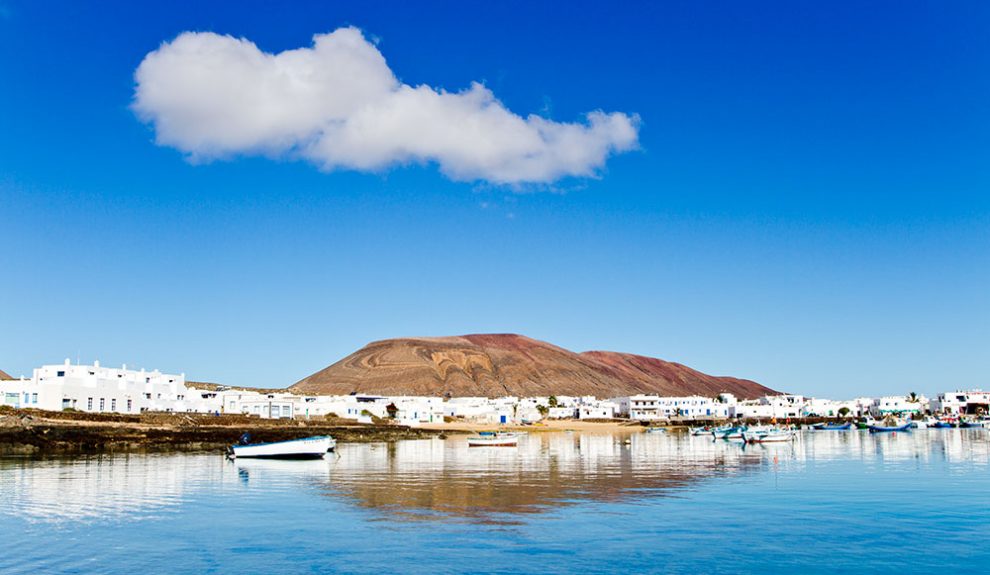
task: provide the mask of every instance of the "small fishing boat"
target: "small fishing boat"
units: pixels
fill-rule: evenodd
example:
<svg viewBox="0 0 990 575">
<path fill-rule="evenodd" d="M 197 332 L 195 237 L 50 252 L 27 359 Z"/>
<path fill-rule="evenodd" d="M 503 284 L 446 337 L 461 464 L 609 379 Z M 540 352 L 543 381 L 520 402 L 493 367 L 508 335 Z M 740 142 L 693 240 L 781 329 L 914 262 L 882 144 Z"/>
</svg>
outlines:
<svg viewBox="0 0 990 575">
<path fill-rule="evenodd" d="M 771 429 L 755 431 L 747 430 L 743 432 L 742 437 L 748 443 L 774 443 L 787 442 L 793 440 L 795 433 L 789 429 L 771 428 Z"/>
<path fill-rule="evenodd" d="M 953 422 L 943 420 L 939 420 L 932 424 L 930 427 L 942 429 L 947 429 L 957 427 Z"/>
<path fill-rule="evenodd" d="M 960 420 L 959 425 L 960 428 L 984 428 L 984 422 L 977 420 Z"/>
<path fill-rule="evenodd" d="M 869 432 L 888 432 L 909 431 L 911 427 L 911 421 L 904 422 L 900 420 L 894 421 L 887 421 L 868 426 Z"/>
<path fill-rule="evenodd" d="M 722 427 L 712 430 L 712 434 L 715 439 L 742 439 L 742 433 L 746 428 L 739 426 L 730 426 L 728 427 Z"/>
<path fill-rule="evenodd" d="M 843 431 L 848 430 L 852 428 L 852 422 L 847 422 L 842 424 L 837 424 L 821 423 L 812 425 L 812 429 L 819 431 Z"/>
<path fill-rule="evenodd" d="M 862 421 L 855 421 L 855 425 L 857 429 L 869 429 L 871 425 L 876 425 L 877 421 L 871 418 L 868 418 Z"/>
<path fill-rule="evenodd" d="M 231 446 L 227 454 L 232 458 L 298 459 L 319 459 L 335 449 L 336 441 L 330 436 L 316 436 L 286 441 L 263 443 L 250 443 L 250 436 L 246 433 L 239 444 Z"/>
<path fill-rule="evenodd" d="M 662 427 L 649 427 L 646 429 L 646 433 L 667 433 L 666 429 Z"/>
<path fill-rule="evenodd" d="M 467 438 L 468 447 L 482 447 L 486 446 L 495 447 L 506 447 L 517 446 L 519 437 L 518 434 L 501 432 L 481 432 L 476 436 Z"/>
<path fill-rule="evenodd" d="M 689 432 L 691 436 L 699 436 L 704 435 L 710 433 L 711 428 L 707 427 L 692 427 L 694 428 L 689 428 Z"/>
</svg>

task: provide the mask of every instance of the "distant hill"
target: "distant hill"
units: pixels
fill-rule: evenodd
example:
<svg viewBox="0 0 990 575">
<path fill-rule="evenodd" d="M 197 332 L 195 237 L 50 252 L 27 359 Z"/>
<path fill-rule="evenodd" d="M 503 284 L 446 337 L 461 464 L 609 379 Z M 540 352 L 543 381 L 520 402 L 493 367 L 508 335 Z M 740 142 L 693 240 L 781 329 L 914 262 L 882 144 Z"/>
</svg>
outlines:
<svg viewBox="0 0 990 575">
<path fill-rule="evenodd" d="M 1 370 L 0 371 L 0 380 L 10 380 L 15 379 L 9 375 L 5 372 Z"/>
<path fill-rule="evenodd" d="M 642 393 L 682 396 L 695 394 L 709 396 L 722 392 L 732 393 L 741 398 L 752 398 L 776 392 L 751 380 L 707 375 L 680 364 L 637 355 L 599 351 L 577 353 L 540 341 L 516 334 L 483 334 L 452 337 L 392 339 L 374 342 L 336 363 L 303 379 L 289 388 L 296 393 L 345 395 L 353 392 L 384 395 L 463 396 L 505 396 L 592 395 L 603 398 Z"/>
</svg>

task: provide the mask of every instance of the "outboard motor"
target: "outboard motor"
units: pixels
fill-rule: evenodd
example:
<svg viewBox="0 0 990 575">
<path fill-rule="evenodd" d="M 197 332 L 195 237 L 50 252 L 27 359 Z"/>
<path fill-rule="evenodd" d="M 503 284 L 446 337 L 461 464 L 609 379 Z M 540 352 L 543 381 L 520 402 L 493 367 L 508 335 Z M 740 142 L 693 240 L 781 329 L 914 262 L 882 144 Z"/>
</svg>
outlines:
<svg viewBox="0 0 990 575">
<path fill-rule="evenodd" d="M 241 445 L 249 445 L 251 440 L 251 436 L 250 433 L 246 432 L 240 436 L 239 443 Z"/>
</svg>

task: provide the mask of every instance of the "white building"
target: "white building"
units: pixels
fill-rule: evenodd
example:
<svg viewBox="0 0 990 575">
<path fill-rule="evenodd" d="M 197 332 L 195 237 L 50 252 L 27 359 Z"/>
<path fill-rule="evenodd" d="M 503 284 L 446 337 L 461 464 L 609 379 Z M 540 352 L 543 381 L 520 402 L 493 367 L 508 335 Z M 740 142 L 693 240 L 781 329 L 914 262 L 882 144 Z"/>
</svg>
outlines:
<svg viewBox="0 0 990 575">
<path fill-rule="evenodd" d="M 631 419 L 643 421 L 651 421 L 658 420 L 663 418 L 659 402 L 660 398 L 655 395 L 648 395 L 641 394 L 637 395 L 614 398 L 610 401 L 618 406 L 618 414 Z"/>
<path fill-rule="evenodd" d="M 608 401 L 589 401 L 578 406 L 578 419 L 610 419 L 615 418 L 617 406 L 615 403 Z"/>
<path fill-rule="evenodd" d="M 724 419 L 729 417 L 729 403 L 723 403 L 712 398 L 711 397 L 697 396 L 673 397 L 662 397 L 658 399 L 661 415 L 668 418 L 678 417 L 685 419 Z"/>
<path fill-rule="evenodd" d="M 929 401 L 930 409 L 933 413 L 951 415 L 990 413 L 990 392 L 980 390 L 958 391 L 939 393 L 935 398 Z"/>
<path fill-rule="evenodd" d="M 904 396 L 884 396 L 873 400 L 873 404 L 870 408 L 870 414 L 874 417 L 880 417 L 890 414 L 919 414 L 922 410 L 923 404 L 919 401 L 913 401 L 909 398 Z"/>
<path fill-rule="evenodd" d="M 67 360 L 62 364 L 45 365 L 34 370 L 31 378 L 0 382 L 4 405 L 58 411 L 69 409 L 87 412 L 139 413 L 145 411 L 207 412 L 220 410 L 220 405 L 215 395 L 209 393 L 191 392 L 186 386 L 184 374 L 166 374 L 158 371 L 128 370 L 126 366 L 119 368 L 101 367 L 98 361 L 91 365 L 73 365 Z"/>
</svg>

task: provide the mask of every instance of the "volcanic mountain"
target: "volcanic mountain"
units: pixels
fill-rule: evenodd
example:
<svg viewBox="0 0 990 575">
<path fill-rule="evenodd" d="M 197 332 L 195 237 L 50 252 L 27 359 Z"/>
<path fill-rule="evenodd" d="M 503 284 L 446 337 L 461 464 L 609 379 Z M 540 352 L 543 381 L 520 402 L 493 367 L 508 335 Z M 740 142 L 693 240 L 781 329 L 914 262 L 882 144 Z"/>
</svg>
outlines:
<svg viewBox="0 0 990 575">
<path fill-rule="evenodd" d="M 707 375 L 683 365 L 648 357 L 614 352 L 596 351 L 577 353 L 540 341 L 514 334 L 481 334 L 451 337 L 390 339 L 374 342 L 336 363 L 297 382 L 290 389 L 295 393 L 343 395 L 354 393 L 388 395 L 408 395 L 457 397 L 472 396 L 492 397 L 505 396 L 592 395 L 605 398 L 642 393 L 672 396 L 700 395 L 713 396 L 721 392 L 730 392 L 741 398 L 758 397 L 775 391 L 750 380 Z"/>
</svg>

